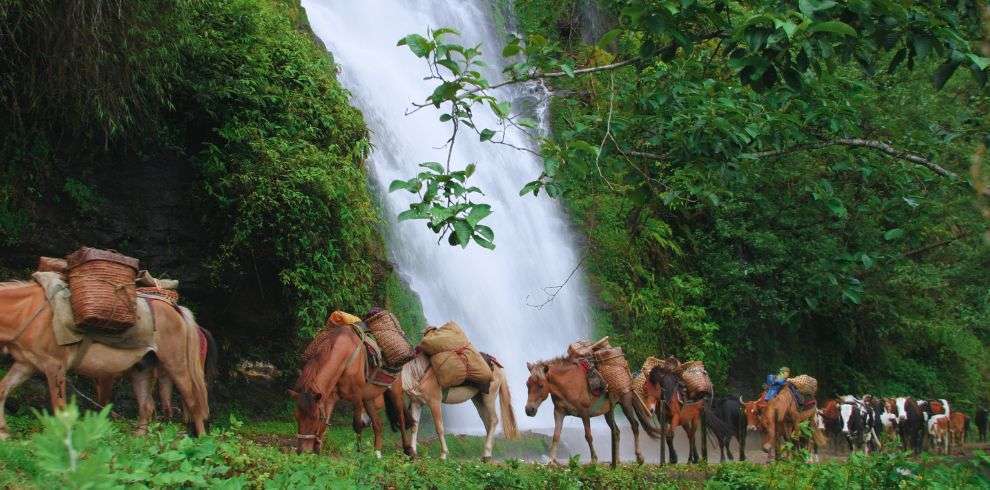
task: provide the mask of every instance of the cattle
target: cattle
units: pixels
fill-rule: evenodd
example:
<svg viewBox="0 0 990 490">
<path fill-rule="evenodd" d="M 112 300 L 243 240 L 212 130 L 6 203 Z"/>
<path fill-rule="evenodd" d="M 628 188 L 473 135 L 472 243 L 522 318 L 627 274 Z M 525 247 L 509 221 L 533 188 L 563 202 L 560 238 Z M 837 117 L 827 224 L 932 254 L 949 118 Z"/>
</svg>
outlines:
<svg viewBox="0 0 990 490">
<path fill-rule="evenodd" d="M 950 443 L 956 447 L 961 453 L 969 425 L 969 417 L 963 413 L 956 410 L 949 415 Z"/>
<path fill-rule="evenodd" d="M 842 426 L 841 430 L 849 445 L 850 451 L 861 450 L 867 453 L 881 449 L 881 444 L 876 432 L 876 416 L 872 407 L 866 403 L 850 395 L 843 397 L 839 409 Z"/>
<path fill-rule="evenodd" d="M 905 450 L 910 450 L 917 454 L 921 454 L 924 434 L 926 431 L 926 427 L 923 412 L 916 401 L 911 397 L 900 397 L 895 399 L 895 406 L 897 410 L 897 425 L 899 435 Z"/>
<path fill-rule="evenodd" d="M 949 454 L 950 444 L 950 419 L 948 415 L 942 414 L 936 414 L 931 417 L 928 422 L 928 434 L 930 435 L 933 449 L 936 453 Z"/>
<path fill-rule="evenodd" d="M 727 458 L 733 460 L 730 444 L 732 438 L 736 437 L 739 447 L 739 461 L 746 461 L 745 448 L 745 443 L 747 426 L 747 422 L 744 410 L 744 403 L 741 397 L 735 396 L 725 396 L 715 400 L 713 404 L 713 409 L 717 416 L 728 424 L 732 430 L 727 436 L 720 438 L 717 437 L 720 448 L 720 462 Z"/>
</svg>

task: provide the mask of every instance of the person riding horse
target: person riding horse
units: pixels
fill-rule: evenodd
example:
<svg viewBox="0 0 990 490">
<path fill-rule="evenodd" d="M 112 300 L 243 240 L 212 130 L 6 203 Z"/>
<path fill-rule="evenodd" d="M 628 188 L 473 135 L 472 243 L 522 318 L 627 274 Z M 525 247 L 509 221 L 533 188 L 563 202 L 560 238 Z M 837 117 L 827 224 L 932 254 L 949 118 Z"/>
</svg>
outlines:
<svg viewBox="0 0 990 490">
<path fill-rule="evenodd" d="M 776 375 L 772 374 L 767 374 L 765 394 L 762 400 L 765 403 L 772 399 L 787 385 L 787 381 L 790 376 L 790 368 L 785 366 L 780 368 Z M 798 390 L 791 390 L 795 397 L 799 407 L 803 405 L 803 399 Z"/>
</svg>

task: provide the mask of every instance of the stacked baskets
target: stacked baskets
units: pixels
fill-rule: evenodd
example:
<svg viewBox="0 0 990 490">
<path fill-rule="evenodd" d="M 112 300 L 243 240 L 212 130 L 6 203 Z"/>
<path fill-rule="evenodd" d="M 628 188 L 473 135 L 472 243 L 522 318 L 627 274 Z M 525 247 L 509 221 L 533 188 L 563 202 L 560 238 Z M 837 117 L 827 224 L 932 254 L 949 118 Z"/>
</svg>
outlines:
<svg viewBox="0 0 990 490">
<path fill-rule="evenodd" d="M 803 396 L 813 398 L 817 393 L 817 380 L 810 376 L 802 374 L 788 379 L 786 380 L 795 387 Z"/>
<path fill-rule="evenodd" d="M 415 357 L 415 352 L 408 341 L 395 316 L 387 310 L 382 310 L 365 319 L 365 323 L 379 345 L 386 362 L 391 367 L 399 367 L 407 363 Z"/>
<path fill-rule="evenodd" d="M 139 266 L 138 260 L 112 251 L 83 247 L 67 257 L 68 277 L 69 286 L 72 292 L 71 301 L 75 322 L 78 327 L 115 333 L 123 331 L 133 326 L 136 320 L 135 304 L 136 300 L 135 280 Z"/>
<path fill-rule="evenodd" d="M 607 383 L 609 393 L 615 396 L 622 395 L 628 392 L 632 389 L 632 378 L 628 365 L 621 348 L 606 347 L 594 351 L 593 357 L 597 368 Z"/>
<path fill-rule="evenodd" d="M 691 399 L 698 399 L 713 393 L 713 387 L 711 381 L 702 361 L 689 361 L 691 362 L 682 363 L 678 369 L 681 378 Z"/>
<path fill-rule="evenodd" d="M 645 384 L 649 376 L 653 369 L 662 365 L 664 361 L 652 356 L 646 359 L 638 375 L 632 380 L 632 388 L 641 401 L 645 402 L 646 399 Z"/>
</svg>

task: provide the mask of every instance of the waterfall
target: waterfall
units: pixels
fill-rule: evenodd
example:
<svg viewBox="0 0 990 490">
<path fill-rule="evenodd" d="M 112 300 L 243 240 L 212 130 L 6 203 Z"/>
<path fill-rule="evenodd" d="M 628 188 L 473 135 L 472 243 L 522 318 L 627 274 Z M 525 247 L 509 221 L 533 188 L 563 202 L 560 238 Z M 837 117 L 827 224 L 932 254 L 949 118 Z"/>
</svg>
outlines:
<svg viewBox="0 0 990 490">
<path fill-rule="evenodd" d="M 303 0 L 313 30 L 340 65 L 340 80 L 352 94 L 352 102 L 362 111 L 369 126 L 374 149 L 368 163 L 371 189 L 380 197 L 388 229 L 389 256 L 399 274 L 420 297 L 428 323 L 438 325 L 452 319 L 462 326 L 478 349 L 494 354 L 506 368 L 517 418 L 522 428 L 552 428 L 552 409 L 548 399 L 535 419 L 526 418 L 522 408 L 526 401 L 526 362 L 562 355 L 569 341 L 591 336 L 589 297 L 579 270 L 555 299 L 539 309 L 529 305 L 546 302 L 545 288 L 562 284 L 582 258 L 562 205 L 544 195 L 520 197 L 518 191 L 541 173 L 542 163 L 531 154 L 500 145 L 480 142 L 476 135 L 461 133 L 453 151 L 456 169 L 475 162 L 478 169 L 469 182 L 486 192 L 479 200 L 491 204 L 494 212 L 484 223 L 495 229 L 496 249 L 490 252 L 474 244 L 465 249 L 441 243 L 422 221 L 397 222 L 396 215 L 407 208 L 414 196 L 405 192 L 388 193 L 389 182 L 414 176 L 423 161 L 444 161 L 446 149 L 438 149 L 449 137 L 450 125 L 438 122 L 438 112 L 431 107 L 406 116 L 411 102 L 422 101 L 435 87 L 422 79 L 427 73 L 426 63 L 395 43 L 409 33 L 425 34 L 426 28 L 453 27 L 461 33 L 460 44 L 481 44 L 488 64 L 498 68 L 504 37 L 496 31 L 490 1 L 376 0 Z M 543 120 L 547 95 L 534 86 L 503 87 L 496 95 L 520 108 L 530 107 Z M 449 431 L 476 433 L 483 430 L 472 403 L 445 407 L 446 425 Z M 478 108 L 476 120 L 480 127 L 498 127 L 487 109 Z M 493 68 L 488 80 L 498 80 L 499 69 Z M 520 137 L 515 143 L 532 147 L 532 142 Z"/>
</svg>

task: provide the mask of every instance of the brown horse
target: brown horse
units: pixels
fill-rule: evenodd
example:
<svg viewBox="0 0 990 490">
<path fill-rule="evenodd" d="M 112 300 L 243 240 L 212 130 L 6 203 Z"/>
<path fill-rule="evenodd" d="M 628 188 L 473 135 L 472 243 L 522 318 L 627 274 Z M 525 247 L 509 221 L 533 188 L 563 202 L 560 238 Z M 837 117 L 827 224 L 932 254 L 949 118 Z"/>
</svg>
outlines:
<svg viewBox="0 0 990 490">
<path fill-rule="evenodd" d="M 807 420 L 812 422 L 813 442 L 817 451 L 817 447 L 825 444 L 825 439 L 823 434 L 824 426 L 818 415 L 817 406 L 800 409 L 790 389 L 782 389 L 773 399 L 767 402 L 762 402 L 763 395 L 756 401 L 744 403 L 749 430 L 761 430 L 764 434 L 762 449 L 767 453 L 769 459 L 780 459 L 780 447 L 783 440 L 790 440 L 797 444 L 803 442 L 797 430 L 800 423 Z"/>
<path fill-rule="evenodd" d="M 611 467 L 616 467 L 619 461 L 619 430 L 614 418 L 613 410 L 616 404 L 606 392 L 596 397 L 589 388 L 585 371 L 578 363 L 567 357 L 563 357 L 527 365 L 531 376 L 527 379 L 528 398 L 525 410 L 528 416 L 535 416 L 540 405 L 549 395 L 553 402 L 555 427 L 549 457 L 552 463 L 557 464 L 556 457 L 564 416 L 580 417 L 584 425 L 586 440 L 589 446 L 592 464 L 597 464 L 597 454 L 594 447 L 590 424 L 591 417 L 604 416 L 611 431 L 612 449 Z M 627 392 L 617 400 L 629 422 L 633 433 L 636 458 L 639 464 L 644 461 L 640 448 L 639 436 L 640 423 L 651 437 L 660 438 L 661 432 L 653 423 L 650 415 L 634 401 L 632 392 Z"/>
<path fill-rule="evenodd" d="M 217 362 L 218 358 L 218 352 L 215 340 L 211 332 L 197 324 L 199 337 L 199 350 L 200 358 L 204 371 L 204 378 L 208 393 L 218 372 Z M 152 376 L 152 380 L 157 386 L 162 417 L 167 420 L 173 420 L 175 413 L 175 409 L 172 404 L 172 398 L 174 383 L 163 371 L 160 367 L 155 367 Z M 111 402 L 113 387 L 118 378 L 107 377 L 94 380 L 96 399 L 97 405 L 106 406 Z M 187 309 L 180 307 L 187 319 L 195 323 L 192 313 Z M 184 416 L 188 418 L 188 414 L 183 412 Z"/>
<path fill-rule="evenodd" d="M 11 391 L 37 371 L 43 372 L 47 380 L 52 409 L 58 411 L 66 405 L 66 375 L 70 370 L 93 379 L 114 378 L 130 371 L 134 392 L 138 403 L 139 417 L 136 432 L 143 435 L 154 412 L 154 404 L 150 391 L 152 370 L 142 360 L 157 362 L 180 391 L 189 416 L 190 435 L 205 434 L 205 422 L 209 415 L 208 396 L 199 355 L 199 342 L 196 325 L 170 306 L 157 301 L 149 301 L 155 324 L 154 340 L 157 350 L 151 353 L 146 349 L 119 349 L 96 343 L 86 346 L 86 342 L 64 346 L 57 345 L 52 325 L 53 313 L 42 287 L 34 282 L 0 283 L 0 345 L 4 345 L 14 359 L 14 363 L 0 383 L 0 439 L 10 436 L 2 409 Z"/>
<path fill-rule="evenodd" d="M 421 354 L 405 365 L 403 369 L 402 379 L 410 381 L 411 386 L 403 385 L 403 394 L 410 399 L 409 414 L 411 421 L 410 441 L 406 439 L 403 432 L 403 441 L 409 455 L 416 456 L 422 407 L 426 404 L 430 409 L 441 446 L 440 460 L 447 459 L 448 452 L 441 409 L 442 404 L 459 404 L 472 400 L 487 431 L 482 456 L 482 461 L 491 461 L 495 434 L 499 421 L 497 409 L 501 411 L 502 430 L 507 439 L 517 439 L 519 435 L 513 410 L 511 404 L 511 396 L 504 370 L 496 363 L 492 363 L 493 378 L 487 393 L 481 393 L 477 387 L 466 385 L 445 389 L 441 386 L 425 355 Z"/>
<path fill-rule="evenodd" d="M 379 413 L 383 403 L 392 403 L 396 407 L 402 407 L 401 384 L 399 377 L 388 387 L 371 383 L 366 376 L 367 353 L 362 340 L 350 327 L 329 324 L 307 347 L 303 355 L 305 363 L 293 389 L 289 390 L 289 394 L 296 402 L 295 416 L 297 423 L 297 452 L 319 452 L 336 403 L 341 400 L 349 401 L 354 407 L 352 425 L 360 448 L 361 432 L 366 425 L 363 414 L 368 414 L 374 433 L 375 456 L 380 457 L 383 443 L 383 427 Z M 393 425 L 402 431 L 404 442 L 406 426 L 402 411 L 390 409 L 388 413 Z M 410 448 L 405 447 L 407 454 L 411 452 Z"/>
<path fill-rule="evenodd" d="M 674 429 L 681 426 L 688 437 L 689 445 L 689 463 L 698 463 L 700 459 L 697 449 L 695 434 L 702 425 L 702 416 L 704 414 L 705 422 L 714 429 L 717 439 L 721 441 L 732 435 L 733 430 L 729 424 L 719 418 L 712 408 L 712 399 L 710 395 L 700 400 L 688 401 L 683 399 L 680 387 L 680 376 L 660 368 L 654 368 L 649 374 L 644 385 L 645 403 L 654 410 L 666 428 L 664 436 L 670 456 L 670 461 L 676 464 L 679 460 L 673 444 Z M 703 439 L 702 444 L 708 444 Z"/>
</svg>

